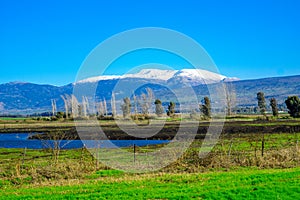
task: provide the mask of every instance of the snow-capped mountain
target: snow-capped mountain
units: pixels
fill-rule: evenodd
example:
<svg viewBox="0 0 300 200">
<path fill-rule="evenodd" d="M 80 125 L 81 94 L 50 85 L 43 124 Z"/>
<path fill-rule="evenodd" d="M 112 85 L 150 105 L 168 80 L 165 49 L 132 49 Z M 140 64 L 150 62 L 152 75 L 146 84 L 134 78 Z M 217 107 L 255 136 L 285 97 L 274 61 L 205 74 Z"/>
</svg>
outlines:
<svg viewBox="0 0 300 200">
<path fill-rule="evenodd" d="M 160 81 L 165 81 L 168 83 L 173 85 L 179 83 L 189 84 L 193 85 L 217 83 L 223 80 L 238 80 L 236 79 L 232 79 L 222 75 L 212 72 L 206 70 L 196 69 L 169 70 L 155 69 L 143 69 L 136 73 L 130 73 L 123 75 L 108 75 L 93 77 L 78 81 L 77 83 L 91 83 L 105 80 L 126 79 L 148 79 Z"/>
<path fill-rule="evenodd" d="M 77 83 L 81 88 L 90 87 L 89 83 L 97 83 L 97 88 L 95 96 L 100 99 L 106 99 L 108 103 L 111 98 L 111 92 L 116 91 L 115 87 L 120 81 L 122 85 L 142 85 L 134 91 L 136 95 L 140 95 L 139 91 L 143 92 L 143 88 L 149 87 L 154 91 L 155 97 L 160 99 L 167 104 L 173 97 L 174 93 L 167 88 L 171 85 L 173 89 L 184 93 L 185 89 L 184 82 L 195 85 L 199 83 L 201 84 L 193 87 L 194 91 L 200 99 L 208 95 L 206 86 L 201 83 L 202 78 L 206 83 L 234 81 L 231 85 L 235 88 L 237 95 L 237 105 L 248 106 L 257 106 L 256 95 L 258 91 L 262 91 L 266 92 L 266 98 L 269 99 L 273 97 L 277 99 L 278 104 L 283 104 L 287 96 L 295 95 L 299 96 L 300 92 L 300 75 L 294 76 L 268 78 L 252 80 L 238 80 L 235 78 L 230 78 L 210 72 L 186 69 L 182 70 L 152 70 L 142 70 L 138 72 L 121 76 L 105 76 L 89 78 Z M 51 99 L 56 100 L 58 110 L 64 111 L 64 103 L 60 95 L 72 94 L 75 84 L 70 84 L 58 87 L 57 86 L 36 84 L 20 82 L 12 82 L 10 83 L 0 84 L 0 115 L 20 113 L 25 114 L 30 114 L 38 112 L 51 112 Z"/>
<path fill-rule="evenodd" d="M 193 86 L 201 84 L 208 84 L 220 82 L 227 77 L 219 74 L 204 70 L 196 69 L 183 69 L 176 72 L 171 79 L 168 80 L 168 83 L 176 84 L 177 83 L 190 84 Z"/>
</svg>

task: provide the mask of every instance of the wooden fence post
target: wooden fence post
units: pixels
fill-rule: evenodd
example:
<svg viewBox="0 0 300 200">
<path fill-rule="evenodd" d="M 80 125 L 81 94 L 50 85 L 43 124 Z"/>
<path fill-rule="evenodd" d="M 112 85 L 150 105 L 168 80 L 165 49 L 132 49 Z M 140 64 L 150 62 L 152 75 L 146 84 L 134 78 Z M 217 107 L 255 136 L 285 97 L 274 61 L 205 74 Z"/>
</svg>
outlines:
<svg viewBox="0 0 300 200">
<path fill-rule="evenodd" d="M 264 154 L 264 150 L 265 144 L 264 132 L 263 135 L 262 142 L 261 151 L 261 155 L 263 158 Z"/>
<path fill-rule="evenodd" d="M 135 143 L 133 147 L 134 155 L 134 164 L 136 161 L 136 147 Z"/>
</svg>

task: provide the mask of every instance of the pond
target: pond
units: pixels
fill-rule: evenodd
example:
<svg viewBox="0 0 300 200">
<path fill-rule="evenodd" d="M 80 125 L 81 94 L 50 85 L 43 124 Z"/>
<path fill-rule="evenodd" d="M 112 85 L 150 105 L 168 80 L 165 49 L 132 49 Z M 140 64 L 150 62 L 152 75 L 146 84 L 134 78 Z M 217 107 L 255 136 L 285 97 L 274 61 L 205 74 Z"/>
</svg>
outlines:
<svg viewBox="0 0 300 200">
<path fill-rule="evenodd" d="M 23 133 L 0 133 L 0 148 L 19 148 L 38 149 L 51 148 L 54 144 L 58 144 L 63 149 L 74 149 L 81 148 L 85 145 L 89 148 L 110 148 L 125 147 L 129 147 L 134 145 L 139 146 L 143 146 L 161 144 L 168 143 L 168 140 L 83 140 L 85 141 L 77 140 L 62 140 L 57 142 L 50 140 L 32 140 L 27 138 L 33 134 Z M 37 134 L 39 133 L 34 133 Z"/>
</svg>

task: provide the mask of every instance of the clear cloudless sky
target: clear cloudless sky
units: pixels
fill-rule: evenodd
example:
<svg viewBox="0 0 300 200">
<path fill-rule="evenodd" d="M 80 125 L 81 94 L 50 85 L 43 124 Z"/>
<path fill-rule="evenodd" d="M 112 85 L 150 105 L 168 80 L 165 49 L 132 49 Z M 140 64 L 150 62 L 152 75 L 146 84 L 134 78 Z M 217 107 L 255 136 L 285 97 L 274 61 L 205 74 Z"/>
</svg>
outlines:
<svg viewBox="0 0 300 200">
<path fill-rule="evenodd" d="M 209 0 L 181 0 L 118 0 L 94 0 L 81 1 L 71 0 L 0 0 L 0 84 L 12 81 L 21 81 L 59 85 L 63 85 L 74 81 L 78 70 L 83 61 L 90 51 L 102 41 L 115 34 L 130 29 L 144 27 L 160 27 L 172 29 L 183 33 L 191 37 L 203 46 L 210 55 L 218 67 L 221 74 L 242 79 L 251 79 L 275 76 L 300 75 L 300 1 L 296 0 Z M 122 74 L 122 70 L 116 70 L 111 73 Z"/>
</svg>

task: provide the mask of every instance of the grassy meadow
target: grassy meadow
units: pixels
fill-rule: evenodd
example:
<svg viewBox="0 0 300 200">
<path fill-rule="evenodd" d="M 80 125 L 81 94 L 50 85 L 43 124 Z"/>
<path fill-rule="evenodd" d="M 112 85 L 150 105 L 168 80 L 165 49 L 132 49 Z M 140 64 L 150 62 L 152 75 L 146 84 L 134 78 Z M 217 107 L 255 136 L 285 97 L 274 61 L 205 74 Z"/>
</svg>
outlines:
<svg viewBox="0 0 300 200">
<path fill-rule="evenodd" d="M 124 175 L 117 171 L 110 171 L 110 173 L 96 173 L 93 180 L 82 181 L 78 180 L 63 181 L 60 185 L 53 186 L 49 185 L 27 185 L 16 188 L 9 187 L 1 190 L 0 199 L 29 199 L 33 198 L 46 199 L 136 199 L 292 199 L 290 200 L 299 199 L 299 188 L 300 168 L 284 169 L 276 169 L 262 170 L 255 168 L 250 168 L 246 169 L 240 169 L 229 172 L 185 173 L 176 174 L 162 173 L 138 175 Z"/>
</svg>

